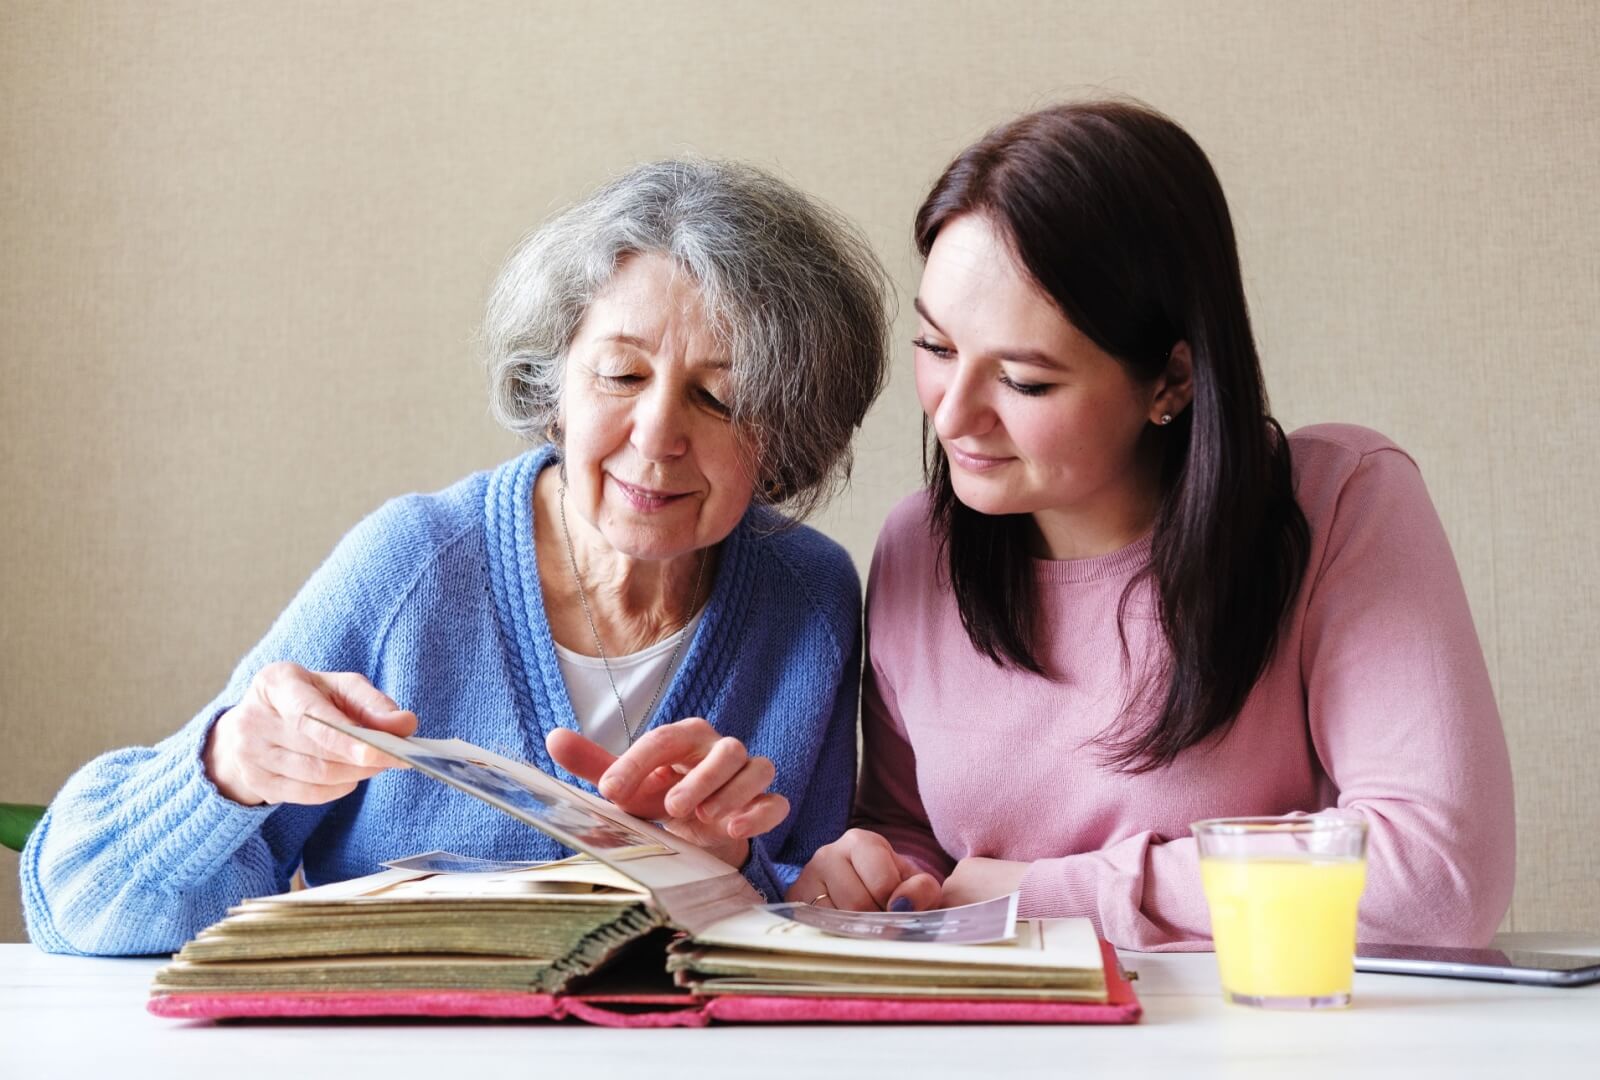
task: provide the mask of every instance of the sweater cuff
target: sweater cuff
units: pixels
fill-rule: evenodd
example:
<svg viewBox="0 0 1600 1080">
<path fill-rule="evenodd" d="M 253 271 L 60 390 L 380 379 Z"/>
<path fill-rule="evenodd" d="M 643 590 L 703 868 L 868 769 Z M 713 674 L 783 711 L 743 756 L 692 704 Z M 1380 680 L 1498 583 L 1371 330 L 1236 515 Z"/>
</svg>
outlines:
<svg viewBox="0 0 1600 1080">
<path fill-rule="evenodd" d="M 777 864 L 772 861 L 761 838 L 750 839 L 749 846 L 750 854 L 742 872 L 748 882 L 763 896 L 764 902 L 770 904 L 783 902 L 790 883 L 786 881 Z"/>
<path fill-rule="evenodd" d="M 1019 885 L 1018 917 L 1023 918 L 1049 918 L 1086 917 L 1092 920 L 1097 934 L 1104 937 L 1099 914 L 1097 882 L 1093 866 L 1085 860 L 1060 858 L 1034 861 L 1030 866 Z"/>
<path fill-rule="evenodd" d="M 149 820 L 157 826 L 141 845 L 147 853 L 141 860 L 140 876 L 178 890 L 211 879 L 247 839 L 257 835 L 277 805 L 244 806 L 224 796 L 205 773 L 202 755 L 210 731 L 225 709 L 218 709 L 204 723 L 194 723 L 176 735 L 160 771 L 151 776 L 138 797 L 140 802 L 150 804 Z"/>
</svg>

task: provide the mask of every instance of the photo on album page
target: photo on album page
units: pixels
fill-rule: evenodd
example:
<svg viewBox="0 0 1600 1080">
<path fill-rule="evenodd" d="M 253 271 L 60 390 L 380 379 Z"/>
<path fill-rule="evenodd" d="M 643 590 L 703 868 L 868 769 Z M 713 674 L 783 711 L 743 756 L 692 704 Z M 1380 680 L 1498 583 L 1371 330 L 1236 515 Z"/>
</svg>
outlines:
<svg viewBox="0 0 1600 1080">
<path fill-rule="evenodd" d="M 442 850 L 437 850 L 381 863 L 384 868 L 446 874 L 481 874 L 514 872 L 547 864 L 540 861 L 517 861 L 484 859 Z"/>
<path fill-rule="evenodd" d="M 414 752 L 405 757 L 411 765 L 487 801 L 539 820 L 551 826 L 553 834 L 563 833 L 578 841 L 581 850 L 596 850 L 615 855 L 636 852 L 641 849 L 666 850 L 650 836 L 607 818 L 575 801 L 555 793 L 536 791 L 508 772 L 486 762 Z"/>
<path fill-rule="evenodd" d="M 765 909 L 776 915 L 836 936 L 866 939 L 955 944 L 985 944 L 1013 941 L 1017 935 L 1017 893 L 954 908 L 901 912 L 853 912 L 801 903 L 771 904 Z"/>
</svg>

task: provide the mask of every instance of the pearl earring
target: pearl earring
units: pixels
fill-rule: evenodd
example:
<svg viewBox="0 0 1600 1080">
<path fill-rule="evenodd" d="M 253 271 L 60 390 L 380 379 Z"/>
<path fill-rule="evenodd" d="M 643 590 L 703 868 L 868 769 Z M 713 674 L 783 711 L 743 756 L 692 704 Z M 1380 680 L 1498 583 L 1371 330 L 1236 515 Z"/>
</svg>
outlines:
<svg viewBox="0 0 1600 1080">
<path fill-rule="evenodd" d="M 1173 421 L 1173 415 L 1169 413 L 1165 413 L 1160 417 L 1159 424 L 1164 426 L 1169 424 Z"/>
</svg>

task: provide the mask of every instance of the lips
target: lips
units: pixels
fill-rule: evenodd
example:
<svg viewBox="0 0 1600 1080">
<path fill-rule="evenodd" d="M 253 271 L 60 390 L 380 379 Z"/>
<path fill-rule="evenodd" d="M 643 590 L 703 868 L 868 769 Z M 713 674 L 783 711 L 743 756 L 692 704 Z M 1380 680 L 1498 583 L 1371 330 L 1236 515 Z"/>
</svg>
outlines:
<svg viewBox="0 0 1600 1080">
<path fill-rule="evenodd" d="M 608 479 L 613 483 L 629 504 L 639 511 L 648 513 L 663 510 L 684 499 L 689 498 L 690 492 L 676 492 L 628 483 L 608 474 Z"/>
<path fill-rule="evenodd" d="M 946 444 L 945 448 L 948 456 L 957 467 L 968 472 L 986 472 L 1002 466 L 1014 459 L 1010 457 L 980 454 L 963 450 L 958 447 Z"/>
</svg>

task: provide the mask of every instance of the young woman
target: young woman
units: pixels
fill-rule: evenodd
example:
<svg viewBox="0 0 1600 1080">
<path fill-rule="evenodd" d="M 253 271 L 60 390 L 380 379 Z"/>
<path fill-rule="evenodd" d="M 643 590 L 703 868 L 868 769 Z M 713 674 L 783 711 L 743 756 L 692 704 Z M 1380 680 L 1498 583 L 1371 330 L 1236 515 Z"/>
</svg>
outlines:
<svg viewBox="0 0 1600 1080">
<path fill-rule="evenodd" d="M 1358 815 L 1369 825 L 1368 883 L 1360 915 L 1363 941 L 1483 944 L 1509 904 L 1513 873 L 1513 794 L 1505 741 L 1457 569 L 1414 460 L 1377 432 L 1338 424 L 1285 434 L 1269 414 L 1225 198 L 1203 151 L 1172 121 L 1137 104 L 1093 103 L 1042 110 L 994 131 L 951 163 L 916 215 L 916 240 L 926 263 L 917 298 L 916 381 L 928 439 L 927 489 L 893 510 L 877 545 L 868 591 L 863 777 L 852 831 L 817 853 L 789 896 L 854 909 L 959 904 L 1020 889 L 1024 916 L 1090 916 L 1109 940 L 1131 948 L 1185 947 L 1210 936 L 1190 823 L 1206 817 L 1332 811 Z"/>
</svg>

